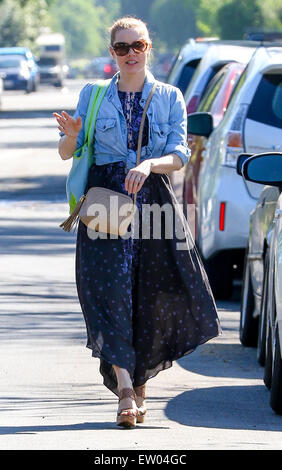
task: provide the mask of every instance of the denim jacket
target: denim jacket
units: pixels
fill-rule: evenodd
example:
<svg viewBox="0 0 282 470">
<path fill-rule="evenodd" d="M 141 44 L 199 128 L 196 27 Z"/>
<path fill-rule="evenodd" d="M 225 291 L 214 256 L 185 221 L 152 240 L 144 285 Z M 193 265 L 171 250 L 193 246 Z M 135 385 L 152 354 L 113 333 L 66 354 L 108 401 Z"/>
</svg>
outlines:
<svg viewBox="0 0 282 470">
<path fill-rule="evenodd" d="M 157 81 L 157 87 L 147 112 L 149 124 L 149 135 L 148 144 L 141 149 L 141 161 L 150 158 L 156 158 L 173 153 L 180 157 L 184 165 L 189 161 L 190 151 L 187 144 L 187 116 L 185 104 L 181 91 L 171 85 Z M 127 148 L 127 127 L 117 89 L 118 72 L 112 79 L 99 109 L 97 117 L 94 138 L 94 153 L 95 163 L 99 165 L 121 161 L 125 161 L 127 170 L 136 166 L 136 157 L 137 152 Z M 81 116 L 83 125 L 78 135 L 76 145 L 77 150 L 84 142 L 84 123 L 91 92 L 91 85 L 87 83 L 81 91 L 74 117 Z M 144 108 L 148 96 L 155 80 L 152 74 L 147 70 L 140 105 Z"/>
</svg>

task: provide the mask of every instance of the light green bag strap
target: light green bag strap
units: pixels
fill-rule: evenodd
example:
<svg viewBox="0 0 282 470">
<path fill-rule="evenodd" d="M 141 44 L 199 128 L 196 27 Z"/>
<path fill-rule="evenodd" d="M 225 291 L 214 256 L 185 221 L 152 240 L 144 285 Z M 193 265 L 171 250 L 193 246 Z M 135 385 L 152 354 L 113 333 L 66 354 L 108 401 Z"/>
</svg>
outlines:
<svg viewBox="0 0 282 470">
<path fill-rule="evenodd" d="M 99 108 L 110 83 L 109 82 L 96 86 L 94 85 L 91 96 L 89 106 L 87 114 L 90 109 L 89 115 L 85 137 L 85 143 L 87 142 L 89 148 L 93 139 L 96 121 Z"/>
<path fill-rule="evenodd" d="M 86 117 L 84 125 L 85 133 L 84 142 L 83 146 L 75 150 L 73 156 L 76 158 L 80 158 L 82 150 L 86 144 L 88 148 L 89 164 L 90 167 L 93 160 L 93 147 L 92 145 L 98 111 L 102 101 L 109 86 L 111 80 L 106 80 L 106 81 L 95 83 L 91 93 L 87 110 Z"/>
</svg>

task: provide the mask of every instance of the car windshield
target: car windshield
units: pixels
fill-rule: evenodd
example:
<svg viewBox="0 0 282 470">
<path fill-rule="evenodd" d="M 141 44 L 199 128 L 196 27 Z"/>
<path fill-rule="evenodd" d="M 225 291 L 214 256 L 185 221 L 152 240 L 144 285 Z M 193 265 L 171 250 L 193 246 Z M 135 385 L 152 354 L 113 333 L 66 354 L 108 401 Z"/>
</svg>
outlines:
<svg viewBox="0 0 282 470">
<path fill-rule="evenodd" d="M 47 57 L 41 57 L 38 61 L 38 65 L 41 66 L 54 66 L 58 63 L 57 62 L 55 58 Z"/>
<path fill-rule="evenodd" d="M 10 56 L 2 55 L 4 56 L 0 56 L 0 68 L 12 68 L 19 67 L 21 63 L 22 60 L 23 62 L 23 58 L 20 56 Z"/>
</svg>

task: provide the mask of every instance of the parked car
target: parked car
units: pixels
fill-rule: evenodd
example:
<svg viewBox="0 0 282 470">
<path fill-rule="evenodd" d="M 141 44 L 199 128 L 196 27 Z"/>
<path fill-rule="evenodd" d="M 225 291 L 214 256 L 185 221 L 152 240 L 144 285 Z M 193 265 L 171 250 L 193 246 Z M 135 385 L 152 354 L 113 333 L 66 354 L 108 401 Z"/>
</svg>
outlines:
<svg viewBox="0 0 282 470">
<path fill-rule="evenodd" d="M 232 62 L 223 67 L 213 78 L 210 82 L 198 106 L 197 111 L 210 113 L 213 117 L 214 128 L 217 126 L 223 117 L 228 105 L 231 94 L 247 64 Z M 198 177 L 201 165 L 204 158 L 206 141 L 206 137 L 189 134 L 189 146 L 191 150 L 191 156 L 188 165 L 185 165 L 183 183 L 183 204 L 185 216 L 187 213 L 186 208 L 188 204 L 194 204 L 197 210 Z M 197 212 L 195 215 L 195 223 L 197 220 Z M 197 236 L 197 228 L 195 228 L 196 234 Z"/>
<path fill-rule="evenodd" d="M 282 148 L 281 132 L 282 126 L 282 47 L 260 47 L 256 52 L 245 69 L 232 95 L 229 105 L 223 118 L 214 130 L 213 125 L 213 116 L 209 113 L 195 113 L 188 116 L 188 128 L 190 133 L 207 137 L 206 152 L 199 173 L 197 203 L 197 244 L 206 266 L 214 292 L 217 297 L 227 298 L 231 296 L 234 274 L 242 278 L 245 250 L 247 245 L 250 212 L 254 209 L 262 189 L 261 185 L 243 180 L 236 172 L 237 159 L 241 152 L 252 154 L 264 151 L 278 150 Z"/>
<path fill-rule="evenodd" d="M 116 73 L 118 69 L 115 60 L 114 60 L 109 57 L 96 57 L 87 65 L 84 72 L 85 78 L 103 78 L 105 79 L 110 78 Z"/>
<path fill-rule="evenodd" d="M 263 366 L 265 362 L 265 340 L 266 310 L 268 306 L 267 297 L 267 277 L 264 275 L 268 268 L 269 258 L 269 239 L 272 229 L 273 222 L 277 201 L 280 193 L 278 187 L 266 185 L 263 189 L 255 207 L 250 215 L 249 234 L 245 256 L 242 285 L 240 313 L 240 341 L 244 346 L 253 347 L 257 347 L 257 354 L 258 362 Z M 238 163 L 238 173 L 242 175 L 240 167 L 242 167 L 239 156 Z"/>
<path fill-rule="evenodd" d="M 213 44 L 218 41 L 218 38 L 199 38 L 197 39 L 189 39 L 180 50 L 173 64 L 166 80 L 168 83 L 173 85 L 179 88 L 182 92 L 184 94 L 199 63 L 209 46 Z"/>
<path fill-rule="evenodd" d="M 279 192 L 275 207 L 273 203 L 273 198 L 271 198 L 271 206 L 267 228 L 264 239 L 264 244 L 266 245 L 265 264 L 265 268 L 263 274 L 263 297 L 264 301 L 261 304 L 261 311 L 260 315 L 265 315 L 264 330 L 265 328 L 265 361 L 264 380 L 265 384 L 271 391 L 270 400 L 270 404 L 273 410 L 278 414 L 282 414 L 282 261 L 282 153 L 273 152 L 264 154 L 258 154 L 246 160 L 242 167 L 242 173 L 245 180 L 261 184 L 275 187 Z M 251 232 L 251 239 L 262 238 L 261 229 L 255 234 L 252 227 Z M 257 204 L 262 205 L 261 197 Z"/>
<path fill-rule="evenodd" d="M 39 70 L 34 57 L 30 49 L 22 47 L 8 47 L 4 48 L 0 48 L 0 72 L 5 74 L 4 83 L 4 89 L 14 90 L 21 89 L 27 92 L 36 91 L 38 87 L 40 78 Z"/>
<path fill-rule="evenodd" d="M 214 76 L 222 67 L 231 62 L 239 62 L 247 64 L 255 51 L 258 43 L 251 41 L 220 41 L 217 43 L 212 45 L 207 49 L 198 66 L 185 92 L 184 97 L 188 114 L 195 112 L 203 94 L 208 84 Z"/>
</svg>

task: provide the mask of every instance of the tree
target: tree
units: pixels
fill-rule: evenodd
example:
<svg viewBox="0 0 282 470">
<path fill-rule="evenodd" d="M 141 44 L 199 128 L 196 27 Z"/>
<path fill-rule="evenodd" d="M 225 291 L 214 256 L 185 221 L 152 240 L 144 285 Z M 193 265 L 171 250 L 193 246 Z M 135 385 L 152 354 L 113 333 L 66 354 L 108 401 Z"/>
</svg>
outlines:
<svg viewBox="0 0 282 470">
<path fill-rule="evenodd" d="M 135 16 L 146 22 L 150 22 L 150 9 L 152 5 L 153 3 L 154 5 L 154 0 L 120 0 L 120 12 L 122 16 Z"/>
<path fill-rule="evenodd" d="M 174 0 L 173 3 L 169 0 L 155 0 L 150 11 L 151 15 L 152 28 L 155 34 L 155 43 L 158 48 L 162 45 L 161 44 L 170 50 L 178 49 L 189 37 L 194 37 L 197 35 L 196 20 L 194 11 L 192 7 L 194 3 L 187 0 Z"/>
<path fill-rule="evenodd" d="M 220 33 L 217 16 L 218 10 L 229 0 L 200 0 L 196 6 L 195 4 L 196 25 L 200 35 L 207 36 L 218 36 Z"/>
<path fill-rule="evenodd" d="M 29 0 L 21 3 L 16 0 L 2 0 L 0 6 L 0 47 L 18 46 L 19 45 L 33 48 L 34 41 L 38 34 L 40 28 L 45 22 L 47 18 L 47 4 L 45 0 Z"/>
<path fill-rule="evenodd" d="M 261 8 L 264 19 L 264 25 L 265 29 L 275 31 L 282 31 L 282 0 L 258 0 Z"/>
<path fill-rule="evenodd" d="M 244 0 L 232 0 L 232 1 L 222 6 L 218 11 L 217 18 L 222 39 L 242 39 L 246 30 L 251 27 L 261 29 L 264 23 L 262 12 L 257 0 L 248 0 L 248 3 Z"/>
<path fill-rule="evenodd" d="M 101 55 L 107 53 L 109 42 L 107 30 L 113 20 L 112 15 L 113 11 L 107 11 L 104 6 L 99 5 L 93 0 L 55 0 L 50 10 L 50 15 L 52 16 L 51 25 L 53 30 L 63 33 L 66 39 L 66 45 L 68 56 L 74 58 L 89 57 Z"/>
</svg>

